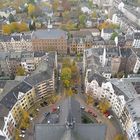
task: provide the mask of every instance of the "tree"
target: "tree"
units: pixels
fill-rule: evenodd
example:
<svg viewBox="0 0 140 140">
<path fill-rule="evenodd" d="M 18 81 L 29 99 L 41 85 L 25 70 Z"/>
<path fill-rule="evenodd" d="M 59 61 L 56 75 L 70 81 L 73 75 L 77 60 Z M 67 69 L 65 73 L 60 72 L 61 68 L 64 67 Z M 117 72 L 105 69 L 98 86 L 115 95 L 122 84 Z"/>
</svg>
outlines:
<svg viewBox="0 0 140 140">
<path fill-rule="evenodd" d="M 4 35 L 8 35 L 11 34 L 11 30 L 10 26 L 6 24 L 7 25 L 3 25 L 2 27 L 2 31 Z"/>
<path fill-rule="evenodd" d="M 121 71 L 116 74 L 117 78 L 121 78 L 125 75 L 124 71 Z"/>
<path fill-rule="evenodd" d="M 20 132 L 16 127 L 15 132 L 15 140 L 20 140 L 19 133 L 20 135 Z"/>
<path fill-rule="evenodd" d="M 91 95 L 87 95 L 86 102 L 88 104 L 93 104 L 94 100 L 92 96 Z"/>
<path fill-rule="evenodd" d="M 85 25 L 86 15 L 82 14 L 79 16 L 79 21 L 81 25 Z"/>
<path fill-rule="evenodd" d="M 28 15 L 32 16 L 34 14 L 35 10 L 35 6 L 33 4 L 29 4 L 28 7 Z"/>
<path fill-rule="evenodd" d="M 59 4 L 59 0 L 54 0 L 52 4 L 53 10 L 56 12 L 58 8 Z"/>
<path fill-rule="evenodd" d="M 92 14 L 93 19 L 94 18 L 97 18 L 97 14 L 95 10 Z"/>
<path fill-rule="evenodd" d="M 114 140 L 127 140 L 127 139 L 124 135 L 120 134 L 119 134 L 115 136 Z"/>
<path fill-rule="evenodd" d="M 65 87 L 68 88 L 69 88 L 70 84 L 71 76 L 71 69 L 67 67 L 65 68 L 63 68 L 61 74 L 61 78 Z"/>
<path fill-rule="evenodd" d="M 73 94 L 73 92 L 71 88 L 67 91 L 68 96 L 72 96 Z"/>
<path fill-rule="evenodd" d="M 110 108 L 110 106 L 109 102 L 105 99 L 104 99 L 99 102 L 99 106 L 100 110 L 104 113 Z"/>
<path fill-rule="evenodd" d="M 16 75 L 19 76 L 24 76 L 25 74 L 25 70 L 22 66 L 18 66 L 16 70 Z"/>
<path fill-rule="evenodd" d="M 117 32 L 113 32 L 112 37 L 111 35 L 111 40 L 114 40 L 115 38 L 116 36 L 117 38 L 118 34 Z"/>
<path fill-rule="evenodd" d="M 63 14 L 63 18 L 66 22 L 67 21 L 70 19 L 70 12 L 68 11 L 64 11 Z"/>
<path fill-rule="evenodd" d="M 72 61 L 68 58 L 64 58 L 66 59 L 63 59 L 63 63 L 62 66 L 63 68 L 68 67 L 70 66 L 71 62 Z"/>
<path fill-rule="evenodd" d="M 20 124 L 20 128 L 28 128 L 29 126 L 30 121 L 30 117 L 28 112 L 22 109 L 21 108 L 22 116 L 21 123 Z"/>
<path fill-rule="evenodd" d="M 18 30 L 19 32 L 28 31 L 29 29 L 28 25 L 24 22 L 21 22 L 19 27 Z"/>
<path fill-rule="evenodd" d="M 15 20 L 14 16 L 10 13 L 9 17 L 8 18 L 10 23 L 13 22 L 15 22 Z"/>
</svg>

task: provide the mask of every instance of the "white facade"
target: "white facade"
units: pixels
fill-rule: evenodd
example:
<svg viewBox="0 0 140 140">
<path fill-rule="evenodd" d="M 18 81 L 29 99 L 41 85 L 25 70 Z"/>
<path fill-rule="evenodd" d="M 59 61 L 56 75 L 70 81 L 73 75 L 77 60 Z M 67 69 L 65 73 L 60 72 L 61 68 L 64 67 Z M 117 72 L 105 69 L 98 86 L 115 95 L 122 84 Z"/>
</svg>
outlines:
<svg viewBox="0 0 140 140">
<path fill-rule="evenodd" d="M 122 95 L 119 96 L 117 95 L 116 94 L 111 83 L 109 82 L 103 82 L 101 86 L 99 86 L 98 82 L 95 80 L 91 81 L 90 83 L 86 82 L 85 87 L 86 85 L 86 93 L 90 93 L 93 97 L 93 98 L 101 100 L 102 98 L 106 98 L 109 102 L 112 108 L 112 109 L 118 117 L 118 119 L 121 115 L 124 108 L 125 103 L 126 103 L 124 99 L 124 96 Z"/>
<path fill-rule="evenodd" d="M 101 37 L 105 40 L 110 40 L 110 39 L 112 35 L 112 33 L 110 33 L 104 32 L 104 29 L 102 29 L 101 33 Z"/>
<path fill-rule="evenodd" d="M 133 71 L 134 73 L 138 73 L 138 72 L 140 68 L 140 59 L 138 58 L 137 58 Z"/>
<path fill-rule="evenodd" d="M 11 140 L 12 139 L 13 131 L 15 127 L 14 125 L 16 124 L 15 120 L 11 112 L 12 111 L 10 111 L 7 117 L 4 118 L 5 123 L 3 128 L 3 132 L 6 138 L 6 140 Z"/>
<path fill-rule="evenodd" d="M 10 14 L 15 15 L 16 14 L 16 10 L 7 10 L 3 11 L 0 11 L 0 16 L 3 17 L 8 18 L 8 17 Z"/>
<path fill-rule="evenodd" d="M 21 64 L 23 68 L 24 68 L 26 72 L 30 73 L 35 70 L 35 64 L 34 59 L 26 59 L 28 60 L 21 61 Z"/>
</svg>

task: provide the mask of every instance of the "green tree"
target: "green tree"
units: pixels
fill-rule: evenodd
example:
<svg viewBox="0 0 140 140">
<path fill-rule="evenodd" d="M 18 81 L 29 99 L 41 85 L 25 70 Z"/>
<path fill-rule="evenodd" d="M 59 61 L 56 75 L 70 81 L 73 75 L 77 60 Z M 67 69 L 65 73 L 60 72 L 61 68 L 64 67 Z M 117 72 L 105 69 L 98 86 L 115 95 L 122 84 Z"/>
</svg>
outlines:
<svg viewBox="0 0 140 140">
<path fill-rule="evenodd" d="M 8 18 L 10 23 L 13 22 L 15 22 L 15 20 L 14 16 L 10 13 L 9 17 Z"/>
<path fill-rule="evenodd" d="M 117 78 L 121 78 L 125 75 L 124 71 L 120 71 L 122 72 L 119 72 L 116 74 Z"/>
<path fill-rule="evenodd" d="M 118 34 L 117 32 L 113 32 L 112 37 L 111 35 L 111 40 L 114 40 L 115 38 L 116 36 L 117 38 Z"/>
<path fill-rule="evenodd" d="M 85 14 L 81 14 L 79 17 L 79 21 L 81 25 L 85 25 L 86 17 L 86 15 Z"/>
<path fill-rule="evenodd" d="M 25 70 L 22 66 L 18 66 L 16 70 L 16 75 L 19 76 L 24 76 L 25 74 Z"/>
</svg>

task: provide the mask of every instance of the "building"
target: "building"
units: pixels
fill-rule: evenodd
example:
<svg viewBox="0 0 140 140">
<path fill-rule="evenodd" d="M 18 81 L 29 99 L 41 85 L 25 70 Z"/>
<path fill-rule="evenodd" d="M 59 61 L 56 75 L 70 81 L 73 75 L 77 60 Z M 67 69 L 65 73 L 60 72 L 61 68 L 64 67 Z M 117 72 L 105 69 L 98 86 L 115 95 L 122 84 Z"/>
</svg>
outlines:
<svg viewBox="0 0 140 140">
<path fill-rule="evenodd" d="M 140 31 L 135 31 L 133 34 L 133 47 L 136 48 L 140 48 Z"/>
<path fill-rule="evenodd" d="M 0 129 L 7 140 L 12 140 L 14 136 L 15 132 L 15 129 L 19 122 L 22 117 L 22 111 L 26 111 L 39 101 L 50 97 L 54 92 L 55 88 L 54 87 L 55 82 L 54 77 L 54 70 L 57 66 L 56 67 L 57 63 L 56 58 L 57 58 L 56 53 L 50 53 L 39 64 L 37 68 L 31 75 L 24 78 L 23 80 L 19 81 L 8 81 L 5 83 L 1 83 L 2 87 L 0 97 L 0 122 Z"/>
<path fill-rule="evenodd" d="M 67 33 L 65 31 L 58 29 L 49 29 L 45 30 L 38 30 L 33 32 L 32 36 L 32 40 L 33 50 L 37 52 L 41 52 L 46 51 L 44 52 L 51 51 L 57 51 L 59 53 L 63 54 L 67 53 Z"/>
<path fill-rule="evenodd" d="M 2 47 L 0 48 L 3 49 L 3 51 L 31 51 L 33 50 L 32 46 L 31 37 L 31 33 L 24 33 L 22 34 L 13 34 L 9 36 L 0 36 L 0 43 Z"/>
<path fill-rule="evenodd" d="M 7 8 L 1 9 L 0 12 L 0 16 L 3 17 L 8 18 L 10 14 L 15 15 L 16 14 L 16 10 L 12 8 L 8 7 Z"/>
<path fill-rule="evenodd" d="M 71 54 L 76 53 L 83 53 L 84 49 L 91 48 L 93 43 L 93 39 L 91 31 L 87 29 L 88 30 L 84 29 L 83 30 L 77 31 L 71 31 L 70 34 L 71 37 L 69 39 L 68 46 Z"/>
<path fill-rule="evenodd" d="M 132 76 L 128 78 L 116 79 L 117 78 L 110 79 L 106 79 L 102 76 L 98 74 L 93 73 L 90 71 L 86 77 L 85 82 L 86 89 L 86 93 L 89 94 L 94 98 L 100 100 L 105 98 L 106 99 L 107 99 L 111 106 L 112 111 L 115 113 L 119 120 L 122 127 L 127 134 L 129 140 L 139 140 L 140 138 L 139 131 L 140 133 L 139 120 L 139 109 L 140 99 L 139 95 L 140 91 L 139 92 L 140 81 L 140 77 L 138 77 L 138 74 L 136 77 L 132 75 Z"/>
<path fill-rule="evenodd" d="M 106 126 L 101 124 L 82 124 L 79 121 L 81 117 L 80 104 L 75 101 L 75 100 L 71 98 L 67 98 L 62 103 L 60 107 L 61 111 L 60 114 L 60 120 L 63 120 L 62 124 L 61 122 L 57 124 L 36 124 L 35 129 L 35 139 L 38 140 L 53 140 L 66 140 L 64 139 L 71 140 L 82 140 L 80 139 L 87 140 L 92 140 L 93 138 L 99 140 L 105 140 L 106 138 Z M 61 119 L 62 116 L 63 119 Z"/>
<path fill-rule="evenodd" d="M 113 30 L 111 29 L 102 29 L 101 33 L 101 37 L 105 40 L 110 40 L 113 33 Z"/>
<path fill-rule="evenodd" d="M 139 55 L 140 53 L 138 49 L 123 48 L 117 47 L 105 48 L 101 47 L 99 48 L 95 48 L 87 49 L 84 51 L 84 55 L 83 59 L 84 65 L 83 63 L 84 70 L 89 69 L 94 70 L 95 73 L 98 73 L 106 77 L 106 78 L 110 78 L 112 74 L 112 76 L 113 76 L 119 72 L 123 72 L 122 71 L 128 74 L 131 73 L 138 73 L 140 68 Z"/>
</svg>

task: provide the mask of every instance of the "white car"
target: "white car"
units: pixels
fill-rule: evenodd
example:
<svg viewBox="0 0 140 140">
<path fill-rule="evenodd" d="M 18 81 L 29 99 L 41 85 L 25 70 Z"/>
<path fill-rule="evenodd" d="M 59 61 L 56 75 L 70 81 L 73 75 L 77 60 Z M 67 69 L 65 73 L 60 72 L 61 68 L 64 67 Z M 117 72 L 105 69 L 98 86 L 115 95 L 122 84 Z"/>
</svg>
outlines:
<svg viewBox="0 0 140 140">
<path fill-rule="evenodd" d="M 23 134 L 21 134 L 18 136 L 24 138 L 26 136 Z"/>
<path fill-rule="evenodd" d="M 30 121 L 34 120 L 33 119 L 33 117 L 30 117 Z"/>
<path fill-rule="evenodd" d="M 114 116 L 110 115 L 109 114 L 108 119 L 110 119 Z"/>
</svg>

